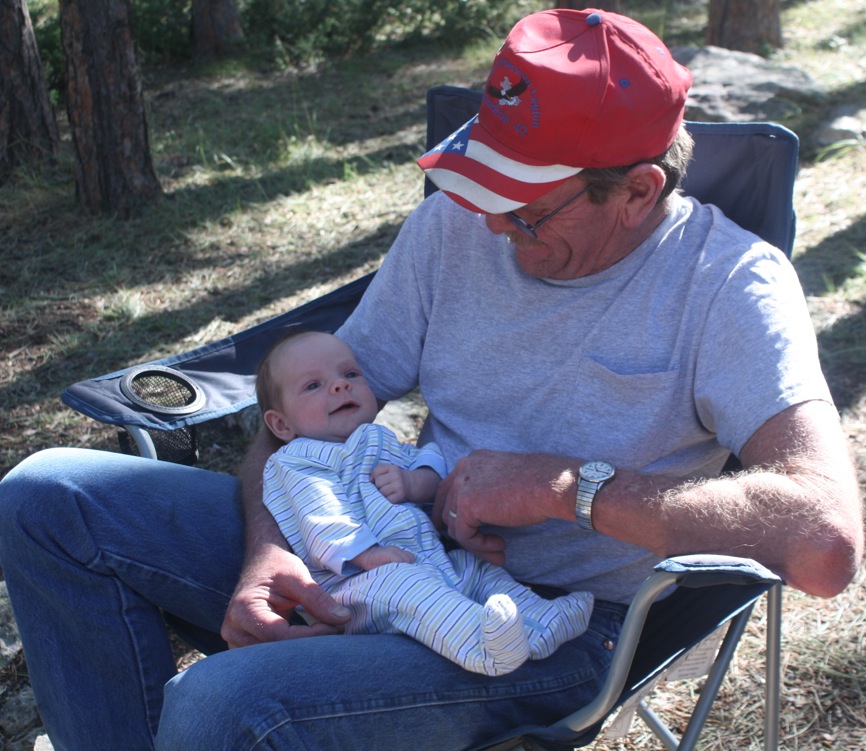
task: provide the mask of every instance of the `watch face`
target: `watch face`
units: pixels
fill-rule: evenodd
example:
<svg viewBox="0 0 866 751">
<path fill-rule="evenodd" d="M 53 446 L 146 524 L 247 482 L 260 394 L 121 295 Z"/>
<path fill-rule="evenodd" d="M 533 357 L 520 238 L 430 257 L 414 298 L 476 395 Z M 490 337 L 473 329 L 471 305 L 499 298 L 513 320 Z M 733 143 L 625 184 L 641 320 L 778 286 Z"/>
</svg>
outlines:
<svg viewBox="0 0 866 751">
<path fill-rule="evenodd" d="M 614 469 L 612 465 L 604 461 L 593 461 L 585 464 L 580 467 L 579 474 L 585 479 L 594 482 L 604 481 L 610 479 L 614 473 Z"/>
</svg>

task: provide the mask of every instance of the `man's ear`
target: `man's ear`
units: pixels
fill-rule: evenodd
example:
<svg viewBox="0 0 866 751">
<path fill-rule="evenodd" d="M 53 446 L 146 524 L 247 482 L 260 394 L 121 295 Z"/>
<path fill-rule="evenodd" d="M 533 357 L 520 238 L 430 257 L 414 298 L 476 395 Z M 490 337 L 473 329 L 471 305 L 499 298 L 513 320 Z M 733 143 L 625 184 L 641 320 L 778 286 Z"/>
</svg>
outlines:
<svg viewBox="0 0 866 751">
<path fill-rule="evenodd" d="M 282 413 L 277 410 L 269 409 L 264 413 L 263 418 L 266 425 L 274 435 L 286 443 L 291 441 L 298 436 L 289 425 Z"/>
<path fill-rule="evenodd" d="M 657 165 L 642 163 L 629 170 L 624 188 L 627 196 L 623 209 L 622 216 L 624 224 L 631 228 L 639 227 L 656 206 L 665 185 L 665 172 Z"/>
</svg>

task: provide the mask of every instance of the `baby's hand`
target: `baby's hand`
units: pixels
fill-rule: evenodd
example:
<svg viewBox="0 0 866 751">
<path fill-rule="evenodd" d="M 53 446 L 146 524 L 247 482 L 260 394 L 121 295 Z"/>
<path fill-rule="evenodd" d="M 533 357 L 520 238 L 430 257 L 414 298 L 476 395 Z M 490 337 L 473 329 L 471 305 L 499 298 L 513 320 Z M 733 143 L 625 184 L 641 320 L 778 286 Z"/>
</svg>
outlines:
<svg viewBox="0 0 866 751">
<path fill-rule="evenodd" d="M 371 479 L 383 496 L 393 503 L 401 503 L 407 500 L 407 485 L 405 472 L 395 465 L 383 464 L 379 464 L 371 471 Z"/>
<path fill-rule="evenodd" d="M 374 545 L 362 552 L 352 560 L 354 564 L 366 571 L 368 571 L 388 563 L 413 563 L 415 559 L 413 554 L 398 547 L 392 546 L 384 546 Z"/>
</svg>

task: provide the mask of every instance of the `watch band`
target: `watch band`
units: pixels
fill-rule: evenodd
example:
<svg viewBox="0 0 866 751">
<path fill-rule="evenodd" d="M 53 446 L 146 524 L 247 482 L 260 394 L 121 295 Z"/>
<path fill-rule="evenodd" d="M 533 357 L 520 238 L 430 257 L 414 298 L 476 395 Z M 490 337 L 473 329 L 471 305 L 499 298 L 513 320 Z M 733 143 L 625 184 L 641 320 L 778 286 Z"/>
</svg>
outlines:
<svg viewBox="0 0 866 751">
<path fill-rule="evenodd" d="M 591 522 L 592 505 L 595 495 L 600 487 L 603 483 L 589 481 L 579 477 L 578 482 L 575 507 L 575 513 L 578 526 L 582 529 L 588 531 L 593 531 L 592 520 Z"/>
</svg>

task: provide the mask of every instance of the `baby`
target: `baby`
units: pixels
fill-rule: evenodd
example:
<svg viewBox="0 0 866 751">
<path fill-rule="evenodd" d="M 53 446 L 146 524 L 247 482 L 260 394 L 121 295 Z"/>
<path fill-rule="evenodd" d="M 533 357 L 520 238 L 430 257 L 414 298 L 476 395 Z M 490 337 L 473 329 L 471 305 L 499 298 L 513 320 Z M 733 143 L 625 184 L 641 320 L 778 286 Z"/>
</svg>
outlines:
<svg viewBox="0 0 866 751">
<path fill-rule="evenodd" d="M 284 445 L 270 457 L 264 471 L 264 501 L 296 555 L 305 562 L 316 582 L 353 613 L 346 633 L 405 633 L 468 670 L 492 676 L 509 673 L 528 659 L 543 659 L 587 629 L 593 599 L 589 593 L 573 593 L 547 601 L 513 580 L 503 568 L 488 563 L 463 550 L 446 551 L 429 517 L 415 504 L 433 501 L 440 478 L 447 473 L 444 458 L 434 443 L 420 448 L 400 442 L 392 432 L 373 422 L 380 407 L 348 345 L 331 334 L 295 329 L 273 346 L 257 369 L 257 395 L 265 424 Z"/>
</svg>

